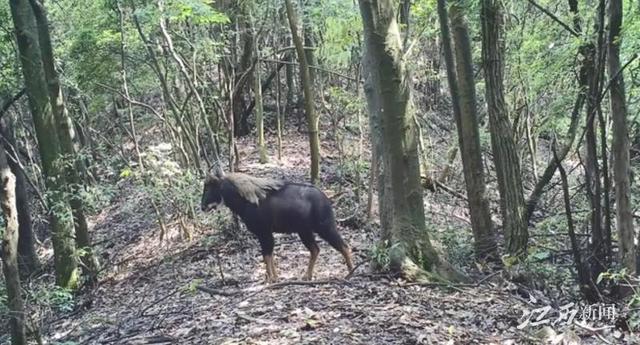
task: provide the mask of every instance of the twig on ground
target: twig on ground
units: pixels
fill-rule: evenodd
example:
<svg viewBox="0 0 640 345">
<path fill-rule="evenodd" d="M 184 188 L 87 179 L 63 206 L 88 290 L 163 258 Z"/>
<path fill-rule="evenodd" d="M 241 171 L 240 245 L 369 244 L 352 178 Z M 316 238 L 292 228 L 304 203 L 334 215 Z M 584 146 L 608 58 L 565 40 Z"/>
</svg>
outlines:
<svg viewBox="0 0 640 345">
<path fill-rule="evenodd" d="M 364 261 L 362 261 L 354 266 L 354 267 L 348 274 L 344 279 L 347 280 L 351 278 L 354 274 L 355 272 L 358 268 L 366 263 L 366 261 L 362 260 Z"/>
<path fill-rule="evenodd" d="M 253 317 L 250 316 L 245 314 L 245 313 L 236 310 L 235 312 L 238 317 L 244 320 L 257 323 L 264 324 L 271 324 L 274 322 L 272 321 L 266 320 Z"/>
<path fill-rule="evenodd" d="M 287 286 L 298 285 L 314 286 L 317 285 L 338 284 L 341 285 L 349 285 L 349 282 L 345 279 L 330 279 L 328 280 L 318 280 L 314 281 L 294 280 L 271 284 L 264 287 L 264 290 L 276 289 Z"/>
</svg>

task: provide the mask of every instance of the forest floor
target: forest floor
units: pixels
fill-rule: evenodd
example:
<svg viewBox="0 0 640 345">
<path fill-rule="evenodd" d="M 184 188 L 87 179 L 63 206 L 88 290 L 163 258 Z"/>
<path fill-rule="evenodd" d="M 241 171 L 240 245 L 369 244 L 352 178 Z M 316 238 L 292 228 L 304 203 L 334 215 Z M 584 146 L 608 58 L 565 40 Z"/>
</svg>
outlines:
<svg viewBox="0 0 640 345">
<path fill-rule="evenodd" d="M 347 270 L 340 255 L 323 242 L 313 282 L 302 283 L 299 279 L 304 272 L 309 254 L 296 235 L 277 235 L 275 253 L 280 277 L 277 284 L 265 284 L 264 269 L 257 243 L 243 227 L 236 233 L 231 233 L 232 224 L 227 209 L 215 211 L 225 215 L 205 226 L 193 226 L 191 240 L 183 239 L 177 222 L 167 224 L 169 232 L 163 244 L 158 239 L 159 230 L 146 193 L 125 181 L 118 185 L 117 195 L 109 207 L 91 219 L 94 235 L 105 269 L 96 288 L 79 295 L 75 310 L 48 321 L 42 331 L 49 343 L 82 344 L 472 344 L 536 344 L 555 339 L 559 343 L 579 343 L 574 330 L 588 343 L 600 343 L 595 333 L 578 328 L 555 336 L 547 332 L 540 336 L 540 328 L 516 329 L 524 310 L 533 309 L 529 301 L 513 293 L 514 287 L 495 274 L 476 285 L 447 286 L 410 284 L 399 278 L 370 272 L 370 252 L 379 233 L 373 224 L 357 228 L 340 227 L 341 232 L 353 249 L 357 268 L 353 276 L 344 280 Z M 276 175 L 298 180 L 306 178 L 307 156 L 300 152 L 306 145 L 306 138 L 298 133 L 286 136 L 283 156 L 288 159 L 264 165 L 251 161 L 256 156 L 251 139 L 240 142 L 244 170 L 257 175 Z M 332 147 L 325 147 L 324 169 L 335 163 L 330 154 Z M 330 196 L 335 195 L 336 186 L 325 180 L 322 187 Z"/>
</svg>

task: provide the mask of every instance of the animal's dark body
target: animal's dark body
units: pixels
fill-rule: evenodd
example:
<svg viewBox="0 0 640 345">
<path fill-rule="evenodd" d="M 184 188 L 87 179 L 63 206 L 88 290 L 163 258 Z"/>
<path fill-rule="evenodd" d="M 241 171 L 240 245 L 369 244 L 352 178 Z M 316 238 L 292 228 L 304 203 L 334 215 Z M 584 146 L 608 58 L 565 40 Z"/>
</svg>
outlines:
<svg viewBox="0 0 640 345">
<path fill-rule="evenodd" d="M 273 233 L 297 233 L 306 247 L 310 250 L 311 256 L 305 279 L 312 279 L 313 270 L 319 251 L 314 234 L 318 235 L 344 256 L 349 271 L 353 269 L 349 247 L 337 231 L 335 217 L 330 201 L 324 193 L 314 186 L 310 185 L 269 179 L 257 178 L 238 173 L 221 176 L 209 176 L 205 182 L 202 200 L 202 210 L 207 211 L 213 209 L 222 202 L 234 213 L 240 217 L 248 228 L 257 238 L 260 244 L 266 267 L 268 281 L 274 281 L 277 276 L 272 257 L 274 245 Z"/>
</svg>

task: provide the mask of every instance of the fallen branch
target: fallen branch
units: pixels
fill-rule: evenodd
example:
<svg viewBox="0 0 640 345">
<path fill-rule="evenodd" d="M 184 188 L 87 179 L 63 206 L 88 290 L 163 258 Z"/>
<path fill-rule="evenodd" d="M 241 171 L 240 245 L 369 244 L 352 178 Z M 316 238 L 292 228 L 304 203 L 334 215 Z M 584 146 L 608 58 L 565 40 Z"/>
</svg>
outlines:
<svg viewBox="0 0 640 345">
<path fill-rule="evenodd" d="M 207 293 L 213 296 L 219 295 L 228 297 L 250 292 L 253 294 L 266 290 L 278 289 L 283 287 L 290 286 L 312 286 L 334 284 L 343 285 L 347 285 L 350 283 L 345 279 L 332 279 L 328 280 L 319 280 L 313 281 L 296 280 L 288 281 L 266 285 L 256 290 L 252 290 L 251 288 L 242 289 L 234 291 L 227 291 L 215 289 L 210 288 L 202 286 L 197 286 L 196 289 L 203 292 Z"/>
<path fill-rule="evenodd" d="M 267 290 L 276 289 L 288 286 L 308 286 L 325 285 L 332 284 L 345 285 L 349 285 L 349 282 L 345 279 L 331 279 L 329 280 L 320 280 L 312 281 L 298 280 L 288 281 L 277 283 L 272 284 L 265 286 L 263 290 Z"/>
<path fill-rule="evenodd" d="M 263 324 L 272 324 L 273 322 L 274 321 L 265 320 L 257 318 L 255 318 L 245 314 L 245 313 L 239 311 L 235 311 L 236 315 L 240 318 L 247 321 Z"/>
</svg>

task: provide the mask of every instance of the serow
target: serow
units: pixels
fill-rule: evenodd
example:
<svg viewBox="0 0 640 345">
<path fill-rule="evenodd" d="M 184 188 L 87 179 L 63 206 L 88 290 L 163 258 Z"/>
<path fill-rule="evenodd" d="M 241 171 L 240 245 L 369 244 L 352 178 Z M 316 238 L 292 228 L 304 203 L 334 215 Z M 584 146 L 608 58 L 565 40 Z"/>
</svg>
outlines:
<svg viewBox="0 0 640 345">
<path fill-rule="evenodd" d="M 310 252 L 309 264 L 303 279 L 310 281 L 313 277 L 313 270 L 320 250 L 315 239 L 315 233 L 343 255 L 349 272 L 353 270 L 350 247 L 346 244 L 338 232 L 334 212 L 327 196 L 315 186 L 273 179 L 259 178 L 240 173 L 232 173 L 224 175 L 217 173 L 208 176 L 205 181 L 201 204 L 202 210 L 206 212 L 214 209 L 223 202 L 232 212 L 240 217 L 249 231 L 253 233 L 259 241 L 266 269 L 267 282 L 273 282 L 278 278 L 273 258 L 274 240 L 273 233 L 297 233 L 303 243 Z"/>
</svg>

